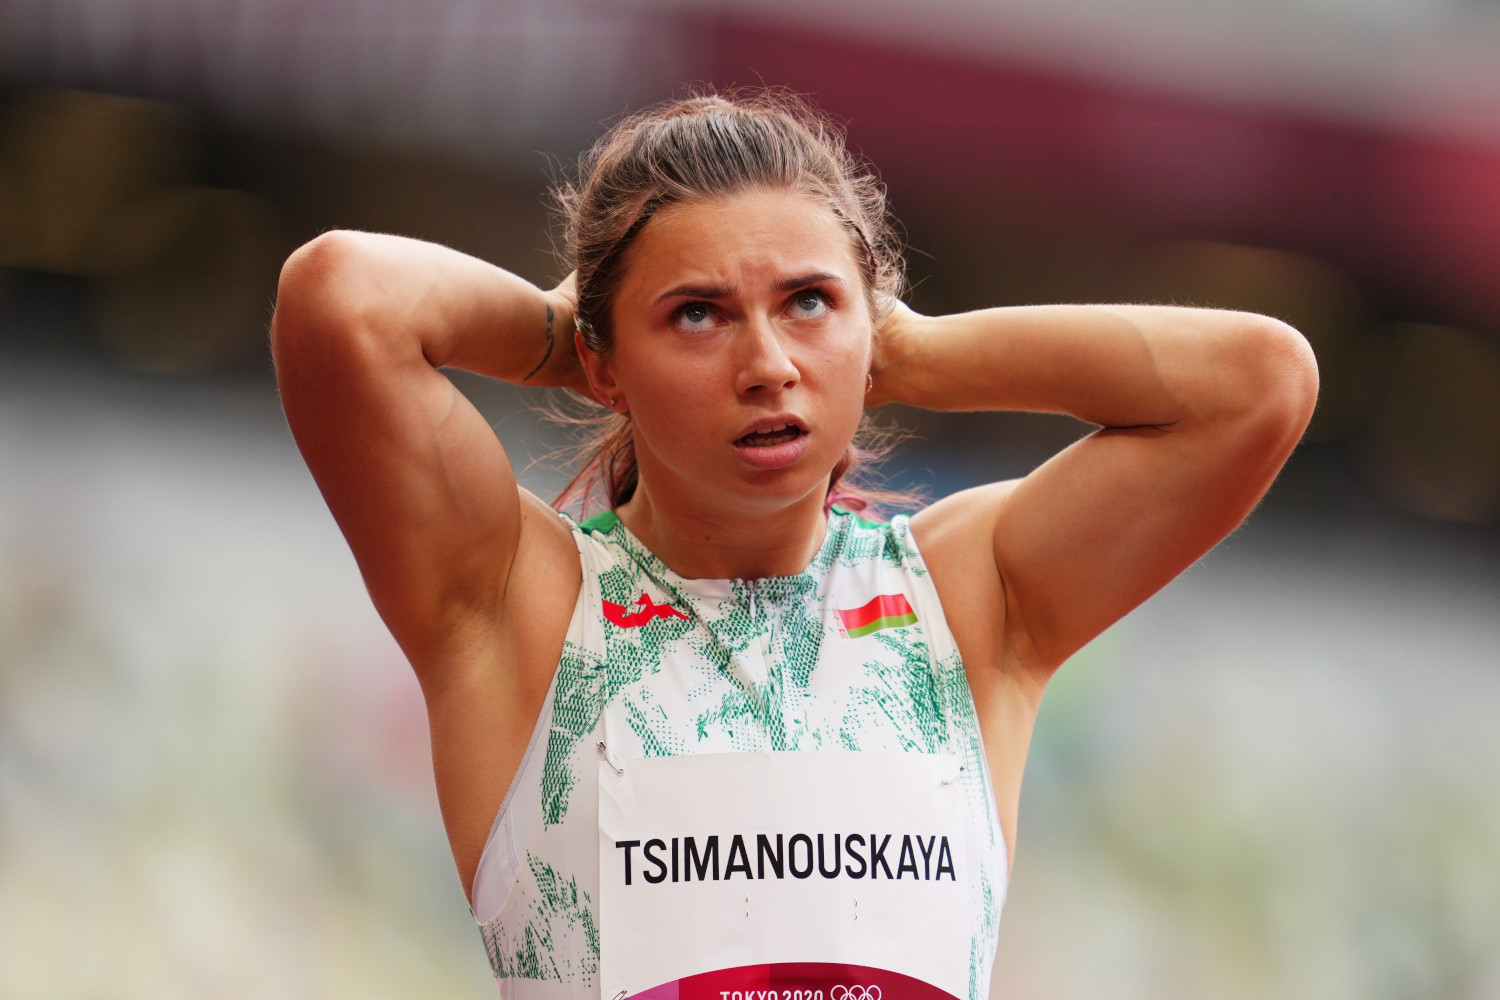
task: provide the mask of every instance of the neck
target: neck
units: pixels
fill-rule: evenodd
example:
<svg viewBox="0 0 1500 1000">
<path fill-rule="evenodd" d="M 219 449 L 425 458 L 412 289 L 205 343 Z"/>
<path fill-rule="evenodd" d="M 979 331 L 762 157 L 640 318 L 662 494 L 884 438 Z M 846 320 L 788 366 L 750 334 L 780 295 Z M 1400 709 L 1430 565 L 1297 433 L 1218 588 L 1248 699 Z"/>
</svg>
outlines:
<svg viewBox="0 0 1500 1000">
<path fill-rule="evenodd" d="M 615 511 L 622 521 L 651 551 L 676 573 L 688 579 L 756 579 L 797 574 L 806 569 L 821 546 L 826 530 L 823 491 L 816 491 L 785 506 L 737 510 L 679 501 L 652 492 L 643 479 L 633 497 Z"/>
</svg>

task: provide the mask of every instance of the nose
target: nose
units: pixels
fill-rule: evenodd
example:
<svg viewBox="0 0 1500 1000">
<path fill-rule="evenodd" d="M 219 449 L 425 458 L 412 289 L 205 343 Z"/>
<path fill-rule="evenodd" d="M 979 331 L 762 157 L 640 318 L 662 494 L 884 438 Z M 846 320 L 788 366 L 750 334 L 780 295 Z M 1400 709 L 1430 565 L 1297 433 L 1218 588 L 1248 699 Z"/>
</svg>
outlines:
<svg viewBox="0 0 1500 1000">
<path fill-rule="evenodd" d="M 765 319 L 751 320 L 743 329 L 740 338 L 743 352 L 736 378 L 736 392 L 742 395 L 756 395 L 787 390 L 797 385 L 800 379 L 800 371 L 786 350 L 782 334 L 773 323 Z"/>
</svg>

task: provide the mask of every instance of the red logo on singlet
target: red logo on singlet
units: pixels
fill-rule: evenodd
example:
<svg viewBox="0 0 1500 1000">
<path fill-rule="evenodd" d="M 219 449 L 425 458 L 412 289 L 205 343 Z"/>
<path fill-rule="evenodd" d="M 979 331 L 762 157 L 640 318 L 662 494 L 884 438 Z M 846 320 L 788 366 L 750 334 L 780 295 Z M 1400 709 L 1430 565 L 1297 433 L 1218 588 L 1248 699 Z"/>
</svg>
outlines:
<svg viewBox="0 0 1500 1000">
<path fill-rule="evenodd" d="M 681 611 L 667 604 L 656 604 L 644 591 L 635 603 L 640 610 L 628 612 L 624 606 L 606 600 L 602 602 L 602 609 L 605 616 L 612 624 L 622 628 L 633 628 L 640 627 L 658 618 L 663 619 L 678 618 L 686 621 L 689 617 Z"/>
</svg>

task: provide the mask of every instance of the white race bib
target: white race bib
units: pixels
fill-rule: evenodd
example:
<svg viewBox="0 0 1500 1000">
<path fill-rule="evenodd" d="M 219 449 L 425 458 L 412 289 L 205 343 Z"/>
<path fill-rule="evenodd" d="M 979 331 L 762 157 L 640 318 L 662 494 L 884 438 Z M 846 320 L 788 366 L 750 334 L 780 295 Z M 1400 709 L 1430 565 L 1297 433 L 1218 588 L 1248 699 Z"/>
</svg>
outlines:
<svg viewBox="0 0 1500 1000">
<path fill-rule="evenodd" d="M 601 999 L 648 994 L 652 1000 L 884 1000 L 965 997 L 968 990 L 970 954 L 969 880 L 959 759 L 952 755 L 828 751 L 681 755 L 599 764 Z"/>
</svg>

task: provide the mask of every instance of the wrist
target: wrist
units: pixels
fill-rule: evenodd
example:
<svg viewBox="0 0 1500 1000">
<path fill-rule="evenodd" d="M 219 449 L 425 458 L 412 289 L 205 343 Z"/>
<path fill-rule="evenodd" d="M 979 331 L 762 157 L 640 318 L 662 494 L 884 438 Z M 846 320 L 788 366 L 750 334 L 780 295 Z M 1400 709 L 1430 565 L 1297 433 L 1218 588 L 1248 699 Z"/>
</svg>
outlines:
<svg viewBox="0 0 1500 1000">
<path fill-rule="evenodd" d="M 870 370 L 872 383 L 866 402 L 868 408 L 888 403 L 908 401 L 904 388 L 906 376 L 925 336 L 928 318 L 916 313 L 899 300 L 892 311 L 878 326 L 874 340 Z"/>
<path fill-rule="evenodd" d="M 574 288 L 575 277 L 571 274 L 556 287 L 542 292 L 546 318 L 545 335 L 547 357 L 536 374 L 526 380 L 526 384 L 554 386 L 572 389 L 588 396 L 588 389 L 578 357 L 575 336 L 576 294 Z"/>
</svg>

